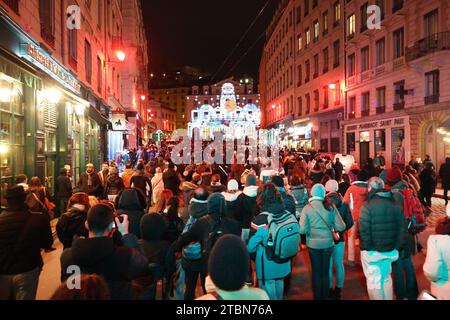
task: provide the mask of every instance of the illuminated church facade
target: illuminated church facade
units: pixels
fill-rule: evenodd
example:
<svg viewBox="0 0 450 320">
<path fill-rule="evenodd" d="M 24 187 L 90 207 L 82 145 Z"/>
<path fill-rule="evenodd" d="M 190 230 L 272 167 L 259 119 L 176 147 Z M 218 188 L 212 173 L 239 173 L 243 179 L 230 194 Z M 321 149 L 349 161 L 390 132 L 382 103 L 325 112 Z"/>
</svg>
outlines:
<svg viewBox="0 0 450 320">
<path fill-rule="evenodd" d="M 254 90 L 254 86 L 252 80 L 243 80 L 239 82 L 228 79 L 211 86 L 195 87 L 192 88 L 192 95 L 187 97 L 188 114 L 190 117 L 188 125 L 189 136 L 193 136 L 194 130 L 198 128 L 201 138 L 206 141 L 214 139 L 214 132 L 222 132 L 227 139 L 240 139 L 246 137 L 254 137 L 261 124 L 260 96 Z"/>
</svg>

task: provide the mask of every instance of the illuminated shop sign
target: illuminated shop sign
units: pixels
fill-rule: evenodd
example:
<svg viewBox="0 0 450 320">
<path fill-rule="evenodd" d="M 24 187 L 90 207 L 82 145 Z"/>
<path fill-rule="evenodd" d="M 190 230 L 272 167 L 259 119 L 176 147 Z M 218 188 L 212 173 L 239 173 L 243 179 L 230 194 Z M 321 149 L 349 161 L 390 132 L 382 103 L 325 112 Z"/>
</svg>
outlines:
<svg viewBox="0 0 450 320">
<path fill-rule="evenodd" d="M 64 86 L 77 94 L 81 94 L 81 86 L 77 79 L 63 66 L 58 62 L 50 56 L 41 48 L 31 43 L 27 43 L 25 44 L 21 44 L 20 52 L 20 56 L 28 61 L 32 63 L 41 69 Z"/>
<path fill-rule="evenodd" d="M 366 130 L 376 128 L 382 128 L 394 126 L 404 125 L 405 123 L 405 118 L 395 118 L 397 119 L 393 119 L 378 121 L 356 125 L 347 126 L 345 131 L 355 131 L 359 129 L 360 130 Z"/>
</svg>

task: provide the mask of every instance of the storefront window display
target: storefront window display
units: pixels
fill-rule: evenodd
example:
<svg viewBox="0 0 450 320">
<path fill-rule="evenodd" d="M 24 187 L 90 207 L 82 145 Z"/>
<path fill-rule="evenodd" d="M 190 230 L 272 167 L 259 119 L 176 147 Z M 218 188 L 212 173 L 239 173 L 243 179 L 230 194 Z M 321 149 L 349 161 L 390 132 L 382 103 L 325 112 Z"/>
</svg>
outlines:
<svg viewBox="0 0 450 320">
<path fill-rule="evenodd" d="M 405 147 L 404 143 L 405 139 L 405 130 L 402 128 L 394 128 L 396 129 L 392 129 L 391 136 L 391 151 L 392 167 L 397 166 L 401 168 L 404 168 L 405 164 Z"/>
<path fill-rule="evenodd" d="M 386 151 L 386 132 L 383 128 L 382 130 L 375 130 L 375 153 L 381 152 L 382 151 Z"/>
</svg>

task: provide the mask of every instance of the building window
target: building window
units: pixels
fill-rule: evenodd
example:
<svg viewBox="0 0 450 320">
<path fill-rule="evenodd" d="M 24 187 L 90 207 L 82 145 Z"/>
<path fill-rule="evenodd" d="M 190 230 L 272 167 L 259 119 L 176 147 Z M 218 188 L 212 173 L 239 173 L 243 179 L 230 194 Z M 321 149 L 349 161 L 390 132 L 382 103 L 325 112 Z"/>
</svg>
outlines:
<svg viewBox="0 0 450 320">
<path fill-rule="evenodd" d="M 325 11 L 323 14 L 322 18 L 323 24 L 323 35 L 326 35 L 328 32 L 328 11 Z"/>
<path fill-rule="evenodd" d="M 438 27 L 438 9 L 435 10 L 429 13 L 424 16 L 424 37 L 427 38 L 434 37 L 437 41 Z"/>
<path fill-rule="evenodd" d="M 68 47 L 69 55 L 69 63 L 72 68 L 77 69 L 77 31 L 78 30 L 74 29 L 72 30 L 68 30 L 68 43 L 69 49 Z"/>
<path fill-rule="evenodd" d="M 314 110 L 315 112 L 319 111 L 319 107 L 320 99 L 319 90 L 315 90 L 314 93 Z"/>
<path fill-rule="evenodd" d="M 347 133 L 346 137 L 348 138 L 346 140 L 347 144 L 347 154 L 351 154 L 351 152 L 355 152 L 356 150 L 356 134 L 353 132 L 349 133 Z"/>
<path fill-rule="evenodd" d="M 335 83 L 334 96 L 335 104 L 337 107 L 340 103 L 340 83 L 339 81 Z"/>
<path fill-rule="evenodd" d="M 303 44 L 302 41 L 302 37 L 300 34 L 298 37 L 298 51 L 301 51 L 302 49 Z"/>
<path fill-rule="evenodd" d="M 302 116 L 302 97 L 298 97 L 297 99 L 298 109 L 298 116 Z"/>
<path fill-rule="evenodd" d="M 102 93 L 102 78 L 103 80 L 102 73 L 103 73 L 102 62 L 100 58 L 101 57 L 97 57 L 97 77 L 98 91 L 101 95 Z"/>
<path fill-rule="evenodd" d="M 319 73 L 319 55 L 317 54 L 315 55 L 314 56 L 314 76 L 313 74 L 314 79 L 318 77 Z"/>
<path fill-rule="evenodd" d="M 302 84 L 302 65 L 298 65 L 297 68 L 297 87 L 300 87 Z"/>
<path fill-rule="evenodd" d="M 319 0 L 313 0 L 312 3 L 312 8 L 313 8 L 317 7 L 318 1 Z"/>
<path fill-rule="evenodd" d="M 356 97 L 350 97 L 348 103 L 348 117 L 349 119 L 353 119 L 355 118 L 356 102 Z"/>
<path fill-rule="evenodd" d="M 328 47 L 323 50 L 323 73 L 327 73 L 329 69 L 329 56 Z"/>
<path fill-rule="evenodd" d="M 320 29 L 319 25 L 319 21 L 317 19 L 316 22 L 315 20 L 313 24 L 314 26 L 314 40 L 313 38 L 314 43 L 318 42 L 319 38 L 319 31 L 320 33 L 319 27 Z"/>
<path fill-rule="evenodd" d="M 394 110 L 399 110 L 404 109 L 405 105 L 405 98 L 404 100 L 405 94 L 405 81 L 404 80 L 394 83 Z"/>
<path fill-rule="evenodd" d="M 85 65 L 86 81 L 89 83 L 91 83 L 92 77 L 92 55 L 91 46 L 87 39 L 85 41 Z"/>
<path fill-rule="evenodd" d="M 305 83 L 308 83 L 310 79 L 310 63 L 308 59 L 305 63 L 306 71 Z"/>
<path fill-rule="evenodd" d="M 365 4 L 360 7 L 360 12 L 361 22 L 360 31 L 361 33 L 367 30 L 367 26 L 368 14 L 367 16 L 368 3 L 366 2 Z"/>
<path fill-rule="evenodd" d="M 393 32 L 393 41 L 394 59 L 396 59 L 404 56 L 404 30 L 405 29 L 401 28 Z"/>
<path fill-rule="evenodd" d="M 334 62 L 333 67 L 336 68 L 339 66 L 340 62 L 340 41 L 338 40 L 336 40 L 333 45 Z"/>
<path fill-rule="evenodd" d="M 369 48 L 368 46 L 366 47 L 361 49 L 361 72 L 365 72 L 365 71 L 369 70 Z"/>
<path fill-rule="evenodd" d="M 404 0 L 394 0 L 393 3 L 392 13 L 394 13 L 399 10 L 403 8 Z"/>
<path fill-rule="evenodd" d="M 333 18 L 333 23 L 334 27 L 338 26 L 340 21 L 341 15 L 341 11 L 340 2 L 338 1 L 336 1 L 333 6 L 333 13 L 334 11 Z"/>
<path fill-rule="evenodd" d="M 308 47 L 310 43 L 311 39 L 310 34 L 310 30 L 308 27 L 305 31 L 306 37 L 306 47 Z"/>
<path fill-rule="evenodd" d="M 306 94 L 305 98 L 306 100 L 306 114 L 309 114 L 311 110 L 310 107 L 311 109 L 311 105 L 310 94 Z"/>
<path fill-rule="evenodd" d="M 385 0 L 376 0 L 376 5 L 380 8 L 381 14 L 381 19 L 382 21 L 385 17 Z"/>
<path fill-rule="evenodd" d="M 301 8 L 299 5 L 296 9 L 296 22 L 298 25 L 301 21 Z"/>
<path fill-rule="evenodd" d="M 324 99 L 323 108 L 326 109 L 329 107 L 329 89 L 328 84 L 326 87 L 325 85 L 323 89 Z"/>
<path fill-rule="evenodd" d="M 41 36 L 51 47 L 55 47 L 55 9 L 54 0 L 39 0 L 39 11 L 41 31 Z"/>
<path fill-rule="evenodd" d="M 430 72 L 425 73 L 426 85 L 425 92 L 426 90 L 425 104 L 431 104 L 438 103 L 439 101 L 440 92 L 439 83 L 439 77 L 440 73 L 439 70 L 435 70 Z"/>
<path fill-rule="evenodd" d="M 348 76 L 351 77 L 355 75 L 356 62 L 355 61 L 355 54 L 352 54 L 348 56 Z"/>
<path fill-rule="evenodd" d="M 375 130 L 374 138 L 375 146 L 375 153 L 386 151 L 386 132 L 383 128 L 382 130 Z"/>
<path fill-rule="evenodd" d="M 381 114 L 385 112 L 386 106 L 386 88 L 384 87 L 380 87 L 382 88 L 377 88 L 376 93 L 377 91 L 377 99 L 376 112 L 377 114 Z"/>
<path fill-rule="evenodd" d="M 17 14 L 19 14 L 19 0 L 4 0 L 5 3 Z"/>
<path fill-rule="evenodd" d="M 384 64 L 385 62 L 385 38 L 379 39 L 381 40 L 376 41 L 376 66 L 379 66 Z"/>
<path fill-rule="evenodd" d="M 364 116 L 369 116 L 370 114 L 370 93 L 368 92 L 364 93 L 363 93 L 361 97 L 361 115 Z"/>
<path fill-rule="evenodd" d="M 304 0 L 304 16 L 306 17 L 309 13 L 309 0 Z"/>
<path fill-rule="evenodd" d="M 355 14 L 353 13 L 348 17 L 347 22 L 347 37 L 348 39 L 352 39 L 354 37 L 356 28 L 356 21 Z"/>
</svg>

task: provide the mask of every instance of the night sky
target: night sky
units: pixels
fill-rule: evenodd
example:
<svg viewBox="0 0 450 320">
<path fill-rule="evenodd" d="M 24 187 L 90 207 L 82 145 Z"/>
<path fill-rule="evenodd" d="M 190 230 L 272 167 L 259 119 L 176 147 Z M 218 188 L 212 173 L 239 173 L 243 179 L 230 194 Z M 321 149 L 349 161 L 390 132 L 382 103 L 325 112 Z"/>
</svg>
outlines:
<svg viewBox="0 0 450 320">
<path fill-rule="evenodd" d="M 234 47 L 268 0 L 142 0 L 145 25 L 148 36 L 150 68 L 151 72 L 163 72 L 186 65 L 195 67 L 214 75 Z M 261 35 L 268 25 L 278 5 L 279 0 L 270 0 L 270 3 L 239 47 L 222 70 L 217 76 L 215 80 L 220 81 L 226 76 L 232 75 L 238 77 L 246 75 L 252 76 L 257 80 L 258 71 L 265 35 L 258 42 L 232 73 L 228 74 L 230 70 Z"/>
</svg>

